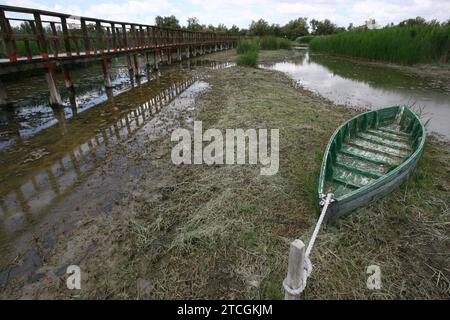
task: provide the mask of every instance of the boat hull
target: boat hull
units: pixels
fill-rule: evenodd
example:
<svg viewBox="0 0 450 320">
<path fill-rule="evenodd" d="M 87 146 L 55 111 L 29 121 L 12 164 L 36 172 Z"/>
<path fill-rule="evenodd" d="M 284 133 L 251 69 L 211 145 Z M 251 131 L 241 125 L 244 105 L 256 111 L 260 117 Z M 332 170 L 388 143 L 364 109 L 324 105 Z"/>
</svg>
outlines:
<svg viewBox="0 0 450 320">
<path fill-rule="evenodd" d="M 408 179 L 410 175 L 416 166 L 420 157 L 420 153 L 415 160 L 410 166 L 403 168 L 394 175 L 391 176 L 376 183 L 368 189 L 354 195 L 348 198 L 336 201 L 335 201 L 330 205 L 326 216 L 325 221 L 332 224 L 337 222 L 336 221 L 340 218 L 351 213 L 353 211 L 387 195 Z"/>
<path fill-rule="evenodd" d="M 321 168 L 318 192 L 320 200 L 324 199 L 327 193 L 334 193 L 333 201 L 329 206 L 325 221 L 332 223 L 356 209 L 384 196 L 392 191 L 405 181 L 416 167 L 422 153 L 425 139 L 425 129 L 419 118 L 410 110 L 405 107 L 396 106 L 368 112 L 362 114 L 349 120 L 337 129 L 331 138 L 327 146 Z"/>
</svg>

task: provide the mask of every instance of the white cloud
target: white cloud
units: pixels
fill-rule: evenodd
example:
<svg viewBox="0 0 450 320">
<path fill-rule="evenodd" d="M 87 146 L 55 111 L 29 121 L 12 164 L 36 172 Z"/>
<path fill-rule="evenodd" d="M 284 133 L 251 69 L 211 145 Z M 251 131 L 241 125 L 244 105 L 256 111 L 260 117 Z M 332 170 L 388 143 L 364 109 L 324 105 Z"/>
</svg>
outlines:
<svg viewBox="0 0 450 320">
<path fill-rule="evenodd" d="M 288 0 L 231 0 L 227 1 L 219 0 L 140 0 L 127 0 L 123 1 L 111 0 L 98 0 L 90 4 L 85 1 L 70 1 L 66 3 L 61 0 L 5 0 L 6 4 L 18 6 L 30 7 L 79 15 L 130 22 L 153 24 L 156 15 L 166 16 L 173 14 L 177 16 L 181 23 L 185 24 L 188 17 L 198 17 L 202 24 L 214 24 L 223 23 L 230 27 L 233 23 L 241 27 L 248 27 L 251 21 L 263 18 L 271 23 L 285 24 L 290 20 L 300 17 L 316 18 L 321 20 L 327 18 L 341 26 L 346 26 L 351 22 L 358 26 L 370 18 L 374 18 L 382 25 L 392 22 L 397 23 L 405 19 L 421 16 L 429 20 L 434 19 L 444 21 L 450 18 L 450 0 L 398 0 L 394 1 L 380 0 L 322 0 L 310 1 Z"/>
<path fill-rule="evenodd" d="M 392 22 L 397 23 L 403 20 L 420 16 L 428 20 L 436 19 L 443 21 L 450 19 L 450 1 L 446 0 L 437 1 L 427 0 L 401 0 L 397 1 L 375 0 L 356 1 L 353 6 L 349 9 L 349 18 L 353 21 L 358 22 L 356 21 L 362 22 L 364 18 L 369 16 L 374 18 L 383 25 Z"/>
</svg>

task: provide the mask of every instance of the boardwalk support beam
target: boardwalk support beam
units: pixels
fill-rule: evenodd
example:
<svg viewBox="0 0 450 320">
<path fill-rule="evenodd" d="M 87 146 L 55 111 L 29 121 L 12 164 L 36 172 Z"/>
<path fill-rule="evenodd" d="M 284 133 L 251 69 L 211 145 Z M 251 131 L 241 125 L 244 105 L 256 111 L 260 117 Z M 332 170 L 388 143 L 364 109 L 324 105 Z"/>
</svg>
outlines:
<svg viewBox="0 0 450 320">
<path fill-rule="evenodd" d="M 0 79 L 0 106 L 7 106 L 8 104 L 8 98 L 6 88 Z"/>
<path fill-rule="evenodd" d="M 114 87 L 112 85 L 110 73 L 109 68 L 109 62 L 107 58 L 105 56 L 102 61 L 102 67 L 104 80 L 104 84 L 105 88 L 110 88 Z"/>
<path fill-rule="evenodd" d="M 137 78 L 142 76 L 141 72 L 141 68 L 140 55 L 139 53 L 135 53 L 133 56 L 134 66 L 136 79 Z"/>
<path fill-rule="evenodd" d="M 62 100 L 57 86 L 55 74 L 55 63 L 53 62 L 48 62 L 45 69 L 45 77 L 48 87 L 50 96 L 49 99 L 50 105 L 55 106 L 62 106 Z"/>
<path fill-rule="evenodd" d="M 74 86 L 71 79 L 70 72 L 67 66 L 68 65 L 63 64 L 62 63 L 61 68 L 63 75 L 65 86 L 69 91 L 74 91 Z"/>
</svg>

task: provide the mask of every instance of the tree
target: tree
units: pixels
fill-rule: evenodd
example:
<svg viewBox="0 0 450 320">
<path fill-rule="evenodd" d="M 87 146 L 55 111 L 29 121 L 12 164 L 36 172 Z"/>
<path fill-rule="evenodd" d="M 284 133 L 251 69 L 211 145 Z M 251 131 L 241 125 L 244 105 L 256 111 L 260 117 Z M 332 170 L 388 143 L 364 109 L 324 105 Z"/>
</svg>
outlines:
<svg viewBox="0 0 450 320">
<path fill-rule="evenodd" d="M 321 21 L 314 19 L 310 20 L 310 24 L 312 31 L 311 33 L 315 35 L 326 35 L 336 33 L 345 30 L 345 29 L 337 27 L 337 25 L 333 23 L 328 19 Z"/>
<path fill-rule="evenodd" d="M 250 35 L 258 36 L 262 36 L 271 34 L 271 29 L 268 22 L 263 19 L 259 19 L 258 21 L 252 21 L 250 27 L 249 26 L 249 31 Z"/>
<path fill-rule="evenodd" d="M 203 31 L 211 32 L 215 32 L 216 31 L 216 27 L 215 27 L 211 24 L 210 24 L 205 28 L 204 27 Z"/>
<path fill-rule="evenodd" d="M 282 31 L 283 35 L 292 40 L 294 40 L 299 37 L 304 36 L 309 34 L 308 29 L 307 18 L 305 17 L 289 21 L 286 25 L 282 27 Z"/>
<path fill-rule="evenodd" d="M 179 20 L 173 15 L 169 16 L 163 17 L 162 16 L 158 16 L 155 18 L 155 22 L 156 26 L 177 29 L 181 28 L 179 24 Z"/>
<path fill-rule="evenodd" d="M 187 20 L 187 29 L 191 31 L 201 31 L 206 28 L 199 23 L 199 19 L 195 17 L 189 17 Z"/>
<path fill-rule="evenodd" d="M 26 22 L 21 22 L 20 26 L 15 28 L 18 32 L 26 34 L 33 34 L 33 32 L 31 26 L 29 22 L 25 21 Z"/>
<path fill-rule="evenodd" d="M 227 33 L 233 35 L 238 35 L 240 31 L 239 27 L 237 27 L 237 26 L 233 24 L 231 28 L 229 29 L 228 29 Z"/>
<path fill-rule="evenodd" d="M 228 29 L 227 29 L 226 25 L 225 25 L 222 23 L 220 23 L 215 29 L 216 32 L 227 32 Z"/>
<path fill-rule="evenodd" d="M 423 18 L 419 16 L 415 18 L 416 19 L 411 18 L 403 21 L 398 24 L 400 26 L 409 26 L 418 25 L 422 25 L 426 24 L 426 20 Z"/>
<path fill-rule="evenodd" d="M 272 35 L 279 37 L 283 35 L 282 26 L 281 28 L 279 24 L 272 24 L 270 27 L 269 33 Z"/>
</svg>

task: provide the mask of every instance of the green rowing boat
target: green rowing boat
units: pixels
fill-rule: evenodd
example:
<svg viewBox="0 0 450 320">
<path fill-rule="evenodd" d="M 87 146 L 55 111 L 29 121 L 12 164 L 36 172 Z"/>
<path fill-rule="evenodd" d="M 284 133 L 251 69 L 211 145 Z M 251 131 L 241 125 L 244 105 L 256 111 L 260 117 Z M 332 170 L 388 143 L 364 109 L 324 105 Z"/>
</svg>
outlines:
<svg viewBox="0 0 450 320">
<path fill-rule="evenodd" d="M 326 220 L 331 223 L 343 215 L 384 195 L 391 191 L 407 179 L 419 160 L 425 140 L 425 128 L 416 114 L 407 107 L 394 106 L 363 113 L 347 121 L 336 130 L 327 145 L 321 167 L 318 192 L 321 203 L 323 205 L 327 194 L 332 193 L 333 195 L 326 214 Z"/>
</svg>

